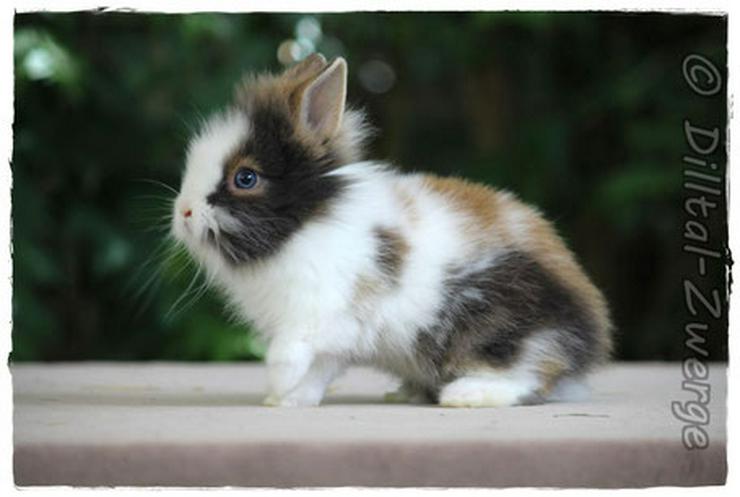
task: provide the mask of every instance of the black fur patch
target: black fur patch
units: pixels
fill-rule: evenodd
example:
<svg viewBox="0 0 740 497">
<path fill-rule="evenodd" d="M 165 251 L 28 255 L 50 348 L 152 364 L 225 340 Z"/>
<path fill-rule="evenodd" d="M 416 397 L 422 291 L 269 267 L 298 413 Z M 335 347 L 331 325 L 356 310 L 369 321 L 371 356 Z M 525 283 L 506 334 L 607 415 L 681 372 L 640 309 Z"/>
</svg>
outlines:
<svg viewBox="0 0 740 497">
<path fill-rule="evenodd" d="M 416 349 L 417 359 L 427 373 L 431 384 L 437 387 L 456 378 L 455 363 L 460 357 L 487 363 L 494 367 L 509 367 L 516 362 L 525 339 L 535 332 L 546 329 L 559 331 L 555 341 L 566 356 L 572 368 L 564 373 L 575 373 L 595 360 L 598 355 L 595 323 L 586 309 L 575 296 L 528 254 L 516 251 L 498 257 L 493 266 L 473 273 L 463 267 L 450 268 L 445 284 L 447 303 L 437 317 L 438 324 L 418 334 Z"/>
<path fill-rule="evenodd" d="M 340 194 L 344 184 L 340 177 L 324 175 L 330 170 L 341 165 L 331 152 L 321 155 L 310 147 L 304 146 L 296 139 L 293 126 L 286 111 L 276 108 L 256 107 L 250 117 L 252 132 L 238 152 L 238 158 L 250 158 L 261 168 L 260 180 L 264 182 L 265 190 L 260 194 L 249 196 L 236 196 L 229 191 L 228 163 L 223 165 L 224 171 L 223 179 L 215 192 L 208 196 L 209 203 L 227 210 L 231 217 L 238 221 L 238 229 L 222 230 L 213 242 L 227 260 L 235 265 L 261 259 L 275 253 L 290 236 L 294 233 L 308 220 L 321 214 L 329 202 Z"/>
</svg>

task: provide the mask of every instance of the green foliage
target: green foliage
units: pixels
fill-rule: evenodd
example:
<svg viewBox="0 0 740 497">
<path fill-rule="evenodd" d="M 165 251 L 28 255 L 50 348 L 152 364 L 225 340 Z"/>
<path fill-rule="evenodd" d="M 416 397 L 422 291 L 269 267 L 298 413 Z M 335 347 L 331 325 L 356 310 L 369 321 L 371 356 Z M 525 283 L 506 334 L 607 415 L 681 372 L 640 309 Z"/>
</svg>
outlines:
<svg viewBox="0 0 740 497">
<path fill-rule="evenodd" d="M 279 70 L 278 53 L 304 55 L 312 50 L 347 57 L 350 67 L 350 101 L 365 108 L 378 131 L 370 156 L 390 160 L 405 169 L 461 175 L 516 192 L 550 216 L 609 299 L 619 330 L 619 357 L 629 359 L 674 359 L 682 357 L 684 312 L 681 279 L 695 273 L 695 261 L 681 253 L 683 221 L 682 157 L 688 150 L 681 130 L 684 118 L 720 126 L 727 120 L 722 99 L 697 99 L 682 80 L 681 62 L 688 53 L 701 53 L 725 68 L 726 18 L 688 15 L 567 13 L 408 13 L 189 15 L 46 13 L 15 16 L 15 111 L 13 172 L 14 360 L 138 359 L 243 360 L 261 357 L 264 348 L 244 326 L 230 321 L 218 296 L 206 289 L 188 258 L 164 243 L 171 192 L 166 185 L 177 188 L 187 138 L 205 114 L 223 106 L 244 71 Z M 710 337 L 711 359 L 726 358 L 726 321 Z M 726 242 L 725 219 L 719 217 L 709 224 L 716 246 Z M 707 280 L 724 287 L 724 272 L 715 267 Z"/>
</svg>

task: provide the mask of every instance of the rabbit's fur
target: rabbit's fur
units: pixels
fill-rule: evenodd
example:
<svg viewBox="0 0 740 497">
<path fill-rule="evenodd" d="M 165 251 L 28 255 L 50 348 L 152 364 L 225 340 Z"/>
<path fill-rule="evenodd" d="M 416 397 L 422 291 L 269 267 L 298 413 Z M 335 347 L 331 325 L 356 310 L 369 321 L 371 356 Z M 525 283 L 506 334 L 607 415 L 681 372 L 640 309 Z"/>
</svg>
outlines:
<svg viewBox="0 0 740 497">
<path fill-rule="evenodd" d="M 235 101 L 227 110 L 212 117 L 190 143 L 181 191 L 176 200 L 172 230 L 221 291 L 234 311 L 268 340 L 269 405 L 319 405 L 328 384 L 351 364 L 371 365 L 398 376 L 403 382 L 394 399 L 429 400 L 448 406 L 505 406 L 545 400 L 607 358 L 611 349 L 610 324 L 606 302 L 552 227 L 537 211 L 510 194 L 464 180 L 423 174 L 404 174 L 384 164 L 361 161 L 361 145 L 367 129 L 360 113 L 345 107 L 346 63 L 340 58 L 328 63 L 318 54 L 279 75 L 248 78 L 237 89 Z"/>
</svg>

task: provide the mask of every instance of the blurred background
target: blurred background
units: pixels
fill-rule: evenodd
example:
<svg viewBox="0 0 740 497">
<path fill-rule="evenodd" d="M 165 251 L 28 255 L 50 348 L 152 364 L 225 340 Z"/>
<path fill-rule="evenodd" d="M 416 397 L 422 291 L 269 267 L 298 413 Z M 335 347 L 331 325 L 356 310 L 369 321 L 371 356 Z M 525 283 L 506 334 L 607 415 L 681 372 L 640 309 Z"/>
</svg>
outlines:
<svg viewBox="0 0 740 497">
<path fill-rule="evenodd" d="M 726 77 L 726 18 L 690 15 L 581 13 L 451 13 L 247 14 L 150 15 L 117 13 L 19 14 L 15 18 L 15 107 L 13 171 L 13 360 L 247 360 L 260 358 L 265 347 L 242 327 L 230 323 L 217 296 L 205 289 L 185 254 L 170 251 L 165 240 L 170 188 L 177 188 L 187 139 L 203 115 L 224 106 L 243 71 L 279 70 L 315 51 L 349 60 L 349 102 L 365 108 L 379 132 L 369 148 L 370 158 L 388 159 L 402 168 L 463 176 L 514 191 L 526 201 L 537 205 L 551 218 L 610 302 L 617 328 L 617 358 L 628 360 L 683 359 L 685 311 L 682 280 L 689 276 L 706 289 L 725 287 L 725 269 L 716 263 L 702 280 L 696 276 L 696 259 L 683 253 L 682 156 L 689 151 L 683 135 L 683 120 L 722 128 L 727 118 L 724 97 L 701 98 L 692 93 L 682 77 L 683 57 L 697 52 L 711 59 Z M 707 341 L 711 360 L 727 359 L 727 321 L 712 321 Z M 727 235 L 723 204 L 708 223 L 713 247 L 725 247 Z"/>
</svg>

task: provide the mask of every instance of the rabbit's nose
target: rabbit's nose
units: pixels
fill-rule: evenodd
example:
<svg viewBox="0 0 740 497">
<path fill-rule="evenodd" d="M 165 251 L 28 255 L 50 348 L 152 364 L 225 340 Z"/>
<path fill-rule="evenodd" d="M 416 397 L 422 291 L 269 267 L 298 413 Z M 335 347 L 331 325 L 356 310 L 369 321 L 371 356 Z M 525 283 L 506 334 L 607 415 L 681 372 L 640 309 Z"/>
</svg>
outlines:
<svg viewBox="0 0 740 497">
<path fill-rule="evenodd" d="M 181 213 L 184 218 L 188 218 L 192 216 L 192 209 L 188 208 L 183 208 L 181 211 Z"/>
</svg>

